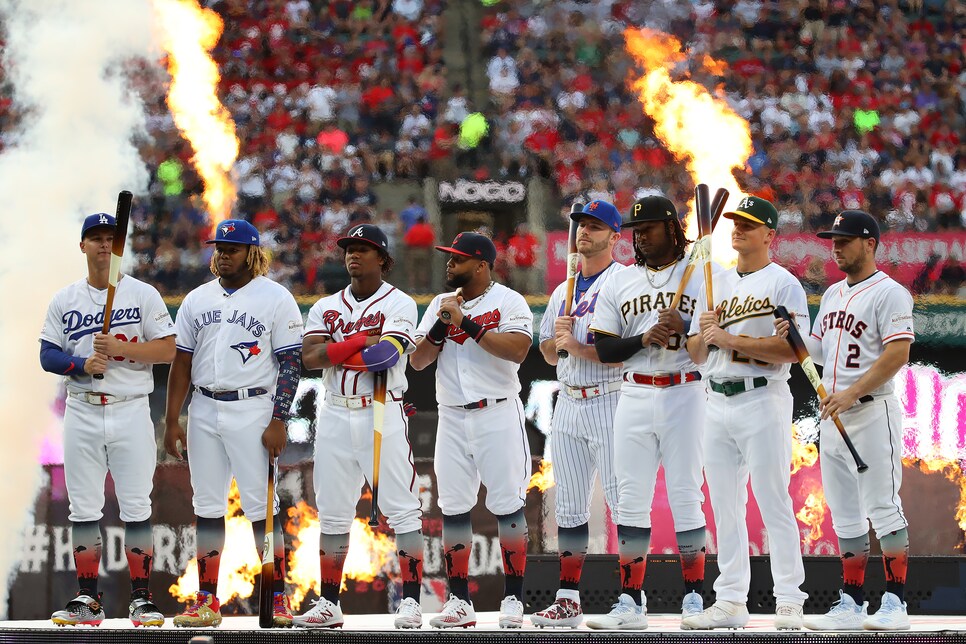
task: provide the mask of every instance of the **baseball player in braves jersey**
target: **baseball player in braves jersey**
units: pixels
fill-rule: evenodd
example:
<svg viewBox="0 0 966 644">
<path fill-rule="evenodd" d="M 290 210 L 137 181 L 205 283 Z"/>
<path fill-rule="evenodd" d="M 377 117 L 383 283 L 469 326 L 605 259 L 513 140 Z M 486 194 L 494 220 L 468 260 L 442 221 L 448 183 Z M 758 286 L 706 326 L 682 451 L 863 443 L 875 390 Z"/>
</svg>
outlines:
<svg viewBox="0 0 966 644">
<path fill-rule="evenodd" d="M 746 520 L 747 486 L 749 478 L 767 531 L 776 606 L 775 627 L 781 630 L 802 628 L 802 606 L 808 595 L 799 589 L 804 580 L 799 531 L 788 490 L 792 447 L 792 398 L 787 382 L 795 356 L 787 342 L 776 334 L 772 321 L 774 308 L 780 305 L 795 313 L 797 323 L 807 329 L 808 313 L 805 291 L 795 277 L 769 259 L 769 248 L 777 232 L 777 211 L 771 203 L 757 196 L 747 196 L 740 201 L 735 211 L 723 214 L 734 221 L 731 246 L 737 251 L 737 266 L 713 277 L 714 311 L 708 311 L 704 283 L 697 297 L 697 312 L 691 322 L 687 347 L 695 363 L 702 365 L 708 389 L 705 422 L 705 472 L 716 522 L 720 577 L 715 581 L 716 603 L 705 611 L 681 620 L 683 629 L 743 628 L 749 618 L 746 604 L 750 580 L 749 544 Z"/>
<path fill-rule="evenodd" d="M 374 438 L 372 403 L 374 371 L 388 371 L 387 387 L 381 444 L 378 505 L 396 534 L 397 553 L 400 559 L 404 598 L 397 611 L 394 624 L 398 628 L 421 628 L 422 620 L 419 600 L 423 559 L 422 518 L 403 397 L 407 387 L 405 355 L 414 349 L 413 334 L 418 314 L 414 299 L 382 280 L 393 266 L 385 233 L 373 224 L 359 224 L 336 243 L 345 250 L 345 264 L 352 283 L 340 292 L 321 299 L 310 309 L 303 346 L 303 363 L 307 369 L 324 369 L 325 397 L 317 418 L 314 483 L 321 530 L 320 554 L 323 595 L 306 614 L 293 618 L 296 626 L 313 628 L 340 627 L 344 621 L 339 602 L 339 590 L 358 498 L 364 479 L 372 483 Z"/>
<path fill-rule="evenodd" d="M 646 599 L 642 592 L 651 528 L 650 511 L 659 467 L 664 464 L 668 499 L 674 520 L 685 585 L 682 617 L 701 613 L 706 534 L 702 490 L 702 441 L 704 414 L 704 392 L 700 375 L 684 347 L 684 331 L 692 316 L 698 289 L 697 279 L 688 282 L 677 309 L 670 307 L 687 265 L 683 260 L 687 242 L 673 203 L 664 196 L 650 195 L 635 202 L 623 227 L 633 228 L 636 263 L 621 270 L 602 288 L 592 324 L 597 352 L 602 361 L 623 363 L 623 388 L 614 419 L 615 467 L 619 486 L 618 531 L 622 594 L 609 614 L 588 621 L 589 627 L 604 629 L 646 629 Z"/>
<path fill-rule="evenodd" d="M 817 236 L 831 239 L 834 259 L 847 278 L 830 287 L 824 295 L 807 345 L 815 361 L 824 365 L 823 383 L 829 396 L 821 401 L 820 454 L 823 486 L 839 542 L 844 582 L 839 599 L 827 614 L 806 617 L 805 627 L 816 630 L 899 630 L 911 627 L 903 598 L 908 558 L 908 525 L 898 493 L 902 476 L 901 411 L 894 392 L 893 377 L 907 361 L 914 336 L 912 315 L 913 301 L 908 291 L 876 267 L 875 254 L 880 239 L 876 220 L 863 211 L 845 210 L 835 220 L 831 229 Z M 870 520 L 881 546 L 887 587 L 879 611 L 869 617 L 862 589 L 870 548 L 868 531 Z M 860 474 L 831 418 L 837 415 L 846 428 L 857 450 L 870 465 L 868 472 Z M 787 323 L 777 326 L 780 335 L 787 335 Z"/>
<path fill-rule="evenodd" d="M 570 217 L 578 221 L 577 244 L 581 267 L 576 279 L 570 316 L 563 313 L 568 284 L 562 283 L 553 292 L 542 321 L 540 350 L 548 364 L 556 365 L 561 387 L 554 410 L 550 448 L 557 490 L 555 499 L 561 586 L 552 605 L 530 616 L 535 626 L 578 627 L 583 619 L 578 588 L 589 539 L 590 499 L 595 476 L 599 470 L 605 499 L 616 521 L 617 514 L 617 481 L 614 473 L 613 420 L 621 385 L 619 366 L 601 364 L 594 348 L 590 324 L 601 288 L 607 278 L 622 267 L 613 260 L 613 249 L 620 237 L 621 215 L 611 203 L 595 200 Z M 569 352 L 566 358 L 557 358 L 560 348 Z"/>
<path fill-rule="evenodd" d="M 446 266 L 446 286 L 458 290 L 434 297 L 416 330 L 416 349 L 409 361 L 418 371 L 438 360 L 436 376 L 439 420 L 434 461 L 443 521 L 443 545 L 451 595 L 441 614 L 430 621 L 432 626 L 443 628 L 475 626 L 476 617 L 469 593 L 467 574 L 472 541 L 470 512 L 476 503 L 481 480 L 486 487 L 486 507 L 497 517 L 505 575 L 505 591 L 498 620 L 501 628 L 520 628 L 523 623 L 523 606 L 520 599 L 526 562 L 527 526 L 523 509 L 531 470 L 531 462 L 517 372 L 532 343 L 532 313 L 522 295 L 490 279 L 497 252 L 491 240 L 476 233 L 460 233 L 450 247 L 436 247 L 450 256 Z"/>
<path fill-rule="evenodd" d="M 108 335 L 102 332 L 116 218 L 99 212 L 84 219 L 79 247 L 87 259 L 88 277 L 61 289 L 50 303 L 40 337 L 40 363 L 46 371 L 66 377 L 67 396 L 64 418 L 64 468 L 70 508 L 71 536 L 79 590 L 65 608 L 51 615 L 56 625 L 99 625 L 105 616 L 97 586 L 102 545 L 99 523 L 103 510 L 105 476 L 110 469 L 125 531 L 124 544 L 133 589 L 128 613 L 135 626 L 162 626 L 164 618 L 150 599 L 148 588 L 153 554 L 151 495 L 156 462 L 156 445 L 147 396 L 155 389 L 151 364 L 171 362 L 175 354 L 174 326 L 157 289 L 130 276 L 120 276 L 116 289 Z"/>
<path fill-rule="evenodd" d="M 293 296 L 281 286 L 265 277 L 269 260 L 259 246 L 259 235 L 254 226 L 244 220 L 226 220 L 217 226 L 210 271 L 219 278 L 191 290 L 182 303 L 176 317 L 177 355 L 170 371 L 167 393 L 165 447 L 169 454 L 182 459 L 179 443 L 187 448 L 196 517 L 199 589 L 194 602 L 173 620 L 176 626 L 217 626 L 222 621 L 217 591 L 220 556 L 224 548 L 227 496 L 233 475 L 237 484 L 242 508 L 252 524 L 256 544 L 264 543 L 268 457 L 277 458 L 286 444 L 286 422 L 300 375 L 302 317 Z M 291 617 L 284 589 L 284 543 L 278 516 L 273 519 L 275 552 L 275 626 L 290 626 Z M 178 418 L 190 387 L 194 390 L 188 409 L 187 438 Z M 271 511 L 277 515 L 278 501 L 276 494 Z"/>
</svg>

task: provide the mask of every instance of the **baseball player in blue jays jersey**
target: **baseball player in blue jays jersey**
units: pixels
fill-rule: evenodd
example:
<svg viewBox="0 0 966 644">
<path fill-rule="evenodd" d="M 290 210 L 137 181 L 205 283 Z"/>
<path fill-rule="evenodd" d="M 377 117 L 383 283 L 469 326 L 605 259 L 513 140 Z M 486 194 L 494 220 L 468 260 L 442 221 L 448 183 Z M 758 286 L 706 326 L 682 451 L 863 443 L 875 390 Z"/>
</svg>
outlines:
<svg viewBox="0 0 966 644">
<path fill-rule="evenodd" d="M 174 326 L 157 289 L 130 276 L 120 276 L 115 293 L 109 334 L 101 333 L 116 219 L 100 212 L 86 217 L 82 227 L 80 249 L 86 256 L 89 276 L 60 290 L 51 301 L 40 337 L 40 361 L 44 370 L 66 377 L 68 394 L 64 418 L 64 464 L 69 503 L 73 551 L 80 590 L 67 606 L 51 615 L 55 625 L 99 625 L 105 617 L 97 587 L 102 544 L 99 525 L 104 503 L 104 481 L 109 469 L 114 481 L 121 519 L 125 524 L 125 548 L 133 590 L 128 614 L 135 626 L 161 626 L 165 618 L 151 601 L 148 590 L 153 554 L 150 499 L 156 462 L 154 429 L 147 398 L 154 388 L 152 364 L 170 362 L 175 354 Z"/>
<path fill-rule="evenodd" d="M 589 539 L 588 525 L 593 482 L 599 471 L 606 501 L 616 522 L 617 518 L 617 480 L 614 472 L 613 421 L 621 386 L 619 366 L 601 364 L 594 348 L 590 325 L 601 288 L 610 275 L 622 268 L 613 258 L 613 249 L 620 237 L 621 215 L 611 203 L 594 200 L 570 217 L 578 221 L 577 248 L 580 258 L 580 271 L 577 276 L 570 316 L 564 314 L 567 283 L 559 284 L 551 296 L 540 330 L 540 350 L 548 364 L 556 365 L 560 388 L 551 425 L 550 449 L 556 487 L 555 505 L 560 565 L 560 586 L 554 602 L 547 608 L 532 615 L 531 622 L 537 626 L 578 627 L 583 619 L 578 588 Z M 557 358 L 560 349 L 568 351 L 567 358 Z"/>
<path fill-rule="evenodd" d="M 199 589 L 194 602 L 173 620 L 176 626 L 217 626 L 221 621 L 217 587 L 220 556 L 224 548 L 227 496 L 233 475 L 239 488 L 242 509 L 252 522 L 256 545 L 264 542 L 268 457 L 277 458 L 286 444 L 286 423 L 301 371 L 302 317 L 293 296 L 281 286 L 265 277 L 270 262 L 259 246 L 259 232 L 245 220 L 226 220 L 217 226 L 210 269 L 218 278 L 192 290 L 181 304 L 176 321 L 178 351 L 169 376 L 167 396 L 165 446 L 169 454 L 182 459 L 179 444 L 187 447 L 197 526 Z M 284 589 L 284 543 L 277 515 L 273 522 L 275 533 L 275 625 L 290 626 L 291 617 Z M 194 390 L 188 410 L 187 438 L 178 418 L 190 387 Z M 277 494 L 271 512 L 278 514 Z"/>
</svg>

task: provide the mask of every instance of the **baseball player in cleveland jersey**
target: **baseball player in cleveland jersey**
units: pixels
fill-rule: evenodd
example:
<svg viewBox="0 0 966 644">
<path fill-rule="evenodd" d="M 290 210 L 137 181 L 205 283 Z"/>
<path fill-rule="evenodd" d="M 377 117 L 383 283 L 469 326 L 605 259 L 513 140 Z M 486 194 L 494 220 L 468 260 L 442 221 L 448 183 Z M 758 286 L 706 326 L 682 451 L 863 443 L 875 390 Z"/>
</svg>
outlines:
<svg viewBox="0 0 966 644">
<path fill-rule="evenodd" d="M 178 351 L 168 379 L 165 444 L 168 453 L 180 459 L 179 443 L 187 447 L 196 518 L 199 589 L 194 603 L 174 619 L 175 626 L 217 626 L 221 621 L 217 587 L 220 557 L 224 547 L 227 498 L 233 476 L 238 486 L 242 509 L 252 523 L 256 544 L 264 543 L 268 458 L 277 458 L 286 444 L 286 422 L 300 375 L 303 319 L 293 296 L 283 287 L 265 277 L 270 262 L 260 247 L 258 230 L 245 220 L 227 220 L 217 225 L 210 271 L 219 278 L 192 289 L 180 306 L 176 320 Z M 278 516 L 273 519 L 275 554 L 275 625 L 290 626 L 291 617 L 284 589 L 284 543 Z M 178 419 L 190 387 L 194 390 L 188 409 L 187 439 Z M 278 514 L 277 493 L 271 511 Z"/>
<path fill-rule="evenodd" d="M 617 481 L 614 473 L 613 422 L 621 385 L 619 366 L 601 364 L 594 348 L 590 324 L 602 285 L 622 266 L 613 260 L 613 249 L 620 237 L 621 215 L 611 203 L 594 200 L 570 217 L 578 222 L 577 245 L 581 266 L 576 278 L 570 316 L 564 313 L 567 283 L 559 284 L 551 296 L 540 330 L 540 350 L 548 364 L 556 365 L 560 386 L 551 426 L 550 447 L 556 488 L 555 505 L 560 566 L 560 586 L 552 605 L 530 616 L 535 626 L 578 627 L 583 619 L 578 588 L 589 539 L 590 500 L 595 477 L 599 470 L 605 499 L 616 522 L 617 516 Z M 557 357 L 560 349 L 567 351 L 567 357 Z"/>
<path fill-rule="evenodd" d="M 632 227 L 637 262 L 614 275 L 602 288 L 591 327 L 601 361 L 623 363 L 623 387 L 614 420 L 615 466 L 619 485 L 618 530 L 622 593 L 610 613 L 587 621 L 589 627 L 603 629 L 646 629 L 646 599 L 642 592 L 651 528 L 650 513 L 658 469 L 664 466 L 668 499 L 673 516 L 685 584 L 683 617 L 701 613 L 706 535 L 702 489 L 702 441 L 704 414 L 704 392 L 700 374 L 684 347 L 685 327 L 691 322 L 699 280 L 688 281 L 677 308 L 671 307 L 686 267 L 684 258 L 687 242 L 674 204 L 664 196 L 650 195 L 635 202 L 623 227 Z"/>
<path fill-rule="evenodd" d="M 320 554 L 321 558 L 322 596 L 310 611 L 293 619 L 296 626 L 314 628 L 342 626 L 344 618 L 338 601 L 344 562 L 348 551 L 350 531 L 363 482 L 373 478 L 374 421 L 372 404 L 374 372 L 387 371 L 387 386 L 381 443 L 378 505 L 395 533 L 405 596 L 396 613 L 396 628 L 421 628 L 422 620 L 419 601 L 423 558 L 422 517 L 403 398 L 407 387 L 405 355 L 414 349 L 413 335 L 418 311 L 413 299 L 382 279 L 393 267 L 385 233 L 375 225 L 361 224 L 350 229 L 337 243 L 345 252 L 345 263 L 352 283 L 340 292 L 318 300 L 309 312 L 303 346 L 303 363 L 307 369 L 324 369 L 325 397 L 317 418 L 314 482 L 321 532 Z"/>
<path fill-rule="evenodd" d="M 805 627 L 817 630 L 899 630 L 911 627 L 903 598 L 908 558 L 908 525 L 898 493 L 902 476 L 901 410 L 894 391 L 893 377 L 908 360 L 913 335 L 913 301 L 908 291 L 875 266 L 875 253 L 880 239 L 877 221 L 863 211 L 847 210 L 837 216 L 831 229 L 817 236 L 831 239 L 834 259 L 847 278 L 830 287 L 824 295 L 808 344 L 814 360 L 824 365 L 823 381 L 828 397 L 821 401 L 820 456 L 823 486 L 840 546 L 844 583 L 839 599 L 827 614 L 806 617 Z M 862 589 L 870 548 L 869 521 L 881 545 L 887 586 L 879 611 L 869 617 Z M 858 451 L 870 467 L 860 475 L 832 419 L 837 414 Z M 779 327 L 779 334 L 787 333 L 787 324 Z"/>
<path fill-rule="evenodd" d="M 732 246 L 738 254 L 736 267 L 713 276 L 714 311 L 707 311 L 705 287 L 702 282 L 690 328 L 687 348 L 707 380 L 707 405 L 705 415 L 705 472 L 717 528 L 719 576 L 715 582 L 716 603 L 703 612 L 681 620 L 683 629 L 743 628 L 749 618 L 746 604 L 750 580 L 750 567 L 746 519 L 747 487 L 749 478 L 767 531 L 776 606 L 775 626 L 780 630 L 802 628 L 802 606 L 807 596 L 799 587 L 805 581 L 799 532 L 789 493 L 791 453 L 792 397 L 787 383 L 794 354 L 787 342 L 776 334 L 772 321 L 774 308 L 784 304 L 804 329 L 809 325 L 805 291 L 793 274 L 769 260 L 769 247 L 776 234 L 777 212 L 771 203 L 756 196 L 747 196 L 725 217 L 733 219 Z"/>
<path fill-rule="evenodd" d="M 417 346 L 409 361 L 418 371 L 438 360 L 436 375 L 439 422 L 434 460 L 443 520 L 443 546 L 451 595 L 441 614 L 430 621 L 435 628 L 466 627 L 477 623 L 470 597 L 467 578 L 472 539 L 470 511 L 476 503 L 481 481 L 486 487 L 486 507 L 497 517 L 505 575 L 505 591 L 499 618 L 500 627 L 519 628 L 523 623 L 522 587 L 526 562 L 527 526 L 523 509 L 531 470 L 530 452 L 525 428 L 518 370 L 532 343 L 532 313 L 522 295 L 490 279 L 497 252 L 490 238 L 474 233 L 460 233 L 451 246 L 436 249 L 450 254 L 446 267 L 446 286 L 458 290 L 434 297 L 416 330 Z"/>
<path fill-rule="evenodd" d="M 87 258 L 88 277 L 59 290 L 50 303 L 40 337 L 40 363 L 46 371 L 66 377 L 67 397 L 64 418 L 64 469 L 70 509 L 71 537 L 79 587 L 77 595 L 51 617 L 56 625 L 99 625 L 105 616 L 97 586 L 102 545 L 99 523 L 103 511 L 105 475 L 111 470 L 121 518 L 125 525 L 124 544 L 133 589 L 128 613 L 135 626 L 162 626 L 164 618 L 150 599 L 148 590 L 153 552 L 151 495 L 156 462 L 156 441 L 147 398 L 154 388 L 152 364 L 170 362 L 175 354 L 174 325 L 156 288 L 124 274 L 117 283 L 108 335 L 102 332 L 116 218 L 99 212 L 86 218 L 82 227 L 80 248 Z"/>
</svg>

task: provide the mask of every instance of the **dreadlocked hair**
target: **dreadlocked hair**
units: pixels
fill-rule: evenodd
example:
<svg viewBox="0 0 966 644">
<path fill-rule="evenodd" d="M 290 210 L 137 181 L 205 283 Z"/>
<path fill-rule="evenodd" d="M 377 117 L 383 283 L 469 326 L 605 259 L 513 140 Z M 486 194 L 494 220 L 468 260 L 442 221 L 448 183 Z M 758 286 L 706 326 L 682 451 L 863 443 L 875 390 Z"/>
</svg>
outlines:
<svg viewBox="0 0 966 644">
<path fill-rule="evenodd" d="M 675 218 L 664 221 L 666 236 L 673 238 L 675 251 L 674 254 L 675 259 L 682 259 L 685 254 L 687 245 L 691 243 L 685 236 L 681 221 Z M 646 259 L 635 242 L 633 245 L 635 254 L 636 265 L 644 267 L 646 264 Z"/>
<path fill-rule="evenodd" d="M 267 274 L 269 270 L 270 262 L 269 258 L 263 249 L 258 246 L 253 245 L 249 245 L 246 260 L 246 265 L 250 270 L 253 277 L 263 276 Z M 209 265 L 210 272 L 217 277 L 221 277 L 217 268 L 215 255 L 213 252 Z"/>
</svg>

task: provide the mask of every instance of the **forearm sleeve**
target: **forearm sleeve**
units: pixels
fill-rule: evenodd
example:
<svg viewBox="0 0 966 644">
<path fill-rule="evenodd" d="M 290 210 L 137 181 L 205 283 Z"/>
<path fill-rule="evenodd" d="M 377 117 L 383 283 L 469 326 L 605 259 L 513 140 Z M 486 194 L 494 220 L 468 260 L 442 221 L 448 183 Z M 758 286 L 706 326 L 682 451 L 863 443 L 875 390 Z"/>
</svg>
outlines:
<svg viewBox="0 0 966 644">
<path fill-rule="evenodd" d="M 366 339 L 366 335 L 360 333 L 347 340 L 340 342 L 330 342 L 325 344 L 325 351 L 332 365 L 340 365 L 353 355 L 365 348 Z"/>
<path fill-rule="evenodd" d="M 61 375 L 77 375 L 84 374 L 84 367 L 87 359 L 65 353 L 61 348 L 51 342 L 45 340 L 41 340 L 40 357 L 41 366 L 45 371 Z"/>
<path fill-rule="evenodd" d="M 344 361 L 343 366 L 347 369 L 355 371 L 382 371 L 390 368 L 396 364 L 408 345 L 405 339 L 393 337 L 388 337 L 378 343 L 359 352 Z"/>
<path fill-rule="evenodd" d="M 273 418 L 285 421 L 288 420 L 291 406 L 299 383 L 301 371 L 301 348 L 295 348 L 277 352 L 276 357 L 279 363 L 279 371 L 274 400 Z"/>
<path fill-rule="evenodd" d="M 642 348 L 642 334 L 626 338 L 620 338 L 596 332 L 594 334 L 594 344 L 599 358 L 602 363 L 617 363 L 624 362 L 636 353 Z"/>
</svg>

